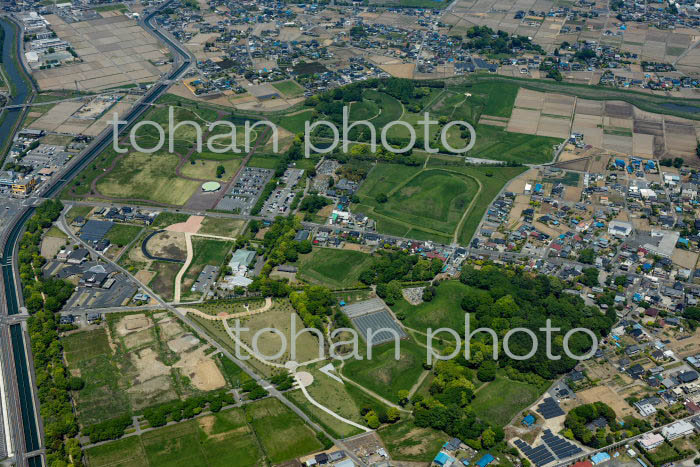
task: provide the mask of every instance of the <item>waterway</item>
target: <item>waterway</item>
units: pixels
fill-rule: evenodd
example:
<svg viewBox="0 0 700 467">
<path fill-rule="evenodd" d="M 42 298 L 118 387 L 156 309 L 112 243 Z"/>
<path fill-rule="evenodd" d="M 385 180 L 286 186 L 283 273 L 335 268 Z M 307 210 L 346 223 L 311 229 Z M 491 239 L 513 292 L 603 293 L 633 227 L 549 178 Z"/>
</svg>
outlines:
<svg viewBox="0 0 700 467">
<path fill-rule="evenodd" d="M 30 88 L 26 79 L 23 79 L 24 74 L 24 70 L 20 69 L 19 58 L 16 54 L 20 53 L 16 48 L 20 42 L 15 40 L 19 32 L 19 28 L 6 18 L 0 18 L 0 26 L 4 31 L 4 40 L 2 52 L 2 64 L 5 75 L 14 87 L 14 93 L 9 104 L 12 105 L 20 105 L 25 102 L 30 92 Z M 22 115 L 23 110 L 21 108 L 5 110 L 0 117 L 0 148 L 3 148 L 8 139 L 12 137 L 12 132 Z M 16 52 L 13 58 L 13 48 Z"/>
</svg>

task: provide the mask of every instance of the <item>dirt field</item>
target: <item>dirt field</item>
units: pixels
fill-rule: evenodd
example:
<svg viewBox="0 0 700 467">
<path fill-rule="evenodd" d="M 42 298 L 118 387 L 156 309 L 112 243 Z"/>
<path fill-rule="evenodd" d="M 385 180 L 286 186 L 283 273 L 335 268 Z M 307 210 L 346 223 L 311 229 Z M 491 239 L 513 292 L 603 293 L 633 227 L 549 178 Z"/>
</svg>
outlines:
<svg viewBox="0 0 700 467">
<path fill-rule="evenodd" d="M 123 318 L 116 324 L 115 329 L 120 336 L 125 336 L 129 334 L 143 330 L 151 326 L 152 324 L 151 320 L 143 313 L 128 315 Z"/>
<path fill-rule="evenodd" d="M 41 248 L 41 256 L 48 259 L 54 258 L 56 255 L 66 243 L 65 239 L 47 236 L 42 239 Z"/>
<path fill-rule="evenodd" d="M 627 403 L 622 396 L 618 394 L 608 387 L 606 386 L 597 386 L 577 393 L 577 397 L 580 398 L 583 403 L 591 403 L 601 401 L 609 405 L 616 413 L 618 417 L 622 417 L 634 414 L 634 410 Z"/>
<path fill-rule="evenodd" d="M 209 356 L 203 354 L 207 346 L 203 346 L 191 352 L 180 354 L 181 358 L 174 366 L 174 368 L 179 368 L 184 376 L 187 376 L 195 387 L 200 390 L 207 391 L 215 390 L 224 387 L 226 382 L 214 360 Z"/>
<path fill-rule="evenodd" d="M 201 224 L 204 219 L 204 216 L 190 216 L 186 222 L 169 225 L 165 230 L 172 232 L 193 233 L 197 233 L 201 227 Z"/>
<path fill-rule="evenodd" d="M 177 231 L 165 231 L 160 233 L 159 233 L 150 238 L 147 244 L 147 251 L 153 256 L 176 259 L 185 260 L 186 256 L 186 247 L 185 234 Z"/>
</svg>

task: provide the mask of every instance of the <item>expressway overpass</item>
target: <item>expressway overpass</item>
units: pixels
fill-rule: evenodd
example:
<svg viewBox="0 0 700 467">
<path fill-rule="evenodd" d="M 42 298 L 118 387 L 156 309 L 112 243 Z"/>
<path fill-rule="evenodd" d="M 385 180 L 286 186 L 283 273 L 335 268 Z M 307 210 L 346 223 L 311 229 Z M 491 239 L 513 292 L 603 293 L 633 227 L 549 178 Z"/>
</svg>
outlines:
<svg viewBox="0 0 700 467">
<path fill-rule="evenodd" d="M 38 410 L 39 406 L 33 371 L 33 362 L 27 332 L 23 322 L 0 326 L 0 349 L 5 357 L 3 362 L 0 386 L 8 403 L 8 409 L 5 413 L 11 429 L 9 449 L 12 453 L 16 465 L 41 466 L 46 464 L 43 452 L 43 429 Z M 0 312 L 4 318 L 27 314 L 22 308 L 21 287 L 17 270 L 16 258 L 17 248 L 27 221 L 35 211 L 34 203 L 29 204 L 9 223 L 6 231 L 0 240 L 2 279 L 0 283 L 0 294 L 4 299 L 0 306 Z M 178 55 L 174 70 L 152 87 L 123 118 L 127 123 L 120 131 L 124 132 L 161 96 L 167 91 L 171 84 L 177 81 L 195 60 L 192 55 L 167 34 L 156 29 L 151 23 L 158 11 L 170 4 L 172 0 L 166 2 L 139 23 L 175 51 Z M 67 183 L 71 180 L 112 142 L 112 128 L 107 128 L 77 157 L 58 175 L 48 182 L 41 191 L 42 197 L 49 198 L 57 196 Z"/>
</svg>

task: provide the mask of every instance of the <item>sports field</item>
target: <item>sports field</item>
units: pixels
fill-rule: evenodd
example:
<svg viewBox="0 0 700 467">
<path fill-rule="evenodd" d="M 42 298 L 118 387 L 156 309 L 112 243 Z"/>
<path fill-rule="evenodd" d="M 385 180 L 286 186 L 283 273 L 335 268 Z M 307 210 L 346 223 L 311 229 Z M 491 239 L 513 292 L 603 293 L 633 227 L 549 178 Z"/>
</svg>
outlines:
<svg viewBox="0 0 700 467">
<path fill-rule="evenodd" d="M 334 288 L 344 288 L 351 287 L 357 284 L 360 273 L 372 263 L 372 257 L 368 254 L 356 251 L 327 248 L 318 248 L 306 255 L 302 255 L 299 260 L 298 278 L 314 283 L 322 284 Z"/>
</svg>

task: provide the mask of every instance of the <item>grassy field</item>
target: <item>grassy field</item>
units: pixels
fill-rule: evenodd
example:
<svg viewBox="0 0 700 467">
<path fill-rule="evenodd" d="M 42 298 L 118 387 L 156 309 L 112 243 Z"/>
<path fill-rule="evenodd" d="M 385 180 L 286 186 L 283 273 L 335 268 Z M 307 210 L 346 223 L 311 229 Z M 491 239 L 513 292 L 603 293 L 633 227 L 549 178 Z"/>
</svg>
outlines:
<svg viewBox="0 0 700 467">
<path fill-rule="evenodd" d="M 385 407 L 382 403 L 366 394 L 361 390 L 350 384 L 340 384 L 317 369 L 327 363 L 323 362 L 306 367 L 308 371 L 314 376 L 314 381 L 307 389 L 311 397 L 316 401 L 345 418 L 360 424 L 366 424 L 360 413 L 360 409 L 365 405 L 372 407 Z M 332 435 L 337 438 L 345 438 L 360 433 L 360 430 L 329 415 L 315 407 L 308 401 L 300 389 L 284 394 L 299 407 L 313 420 L 323 427 Z"/>
<path fill-rule="evenodd" d="M 474 148 L 469 152 L 467 156 L 500 161 L 512 161 L 527 164 L 534 164 L 550 162 L 554 154 L 553 147 L 563 141 L 559 138 L 539 136 L 508 132 L 503 128 L 486 125 L 478 125 L 475 130 L 476 134 L 476 140 Z"/>
<path fill-rule="evenodd" d="M 508 424 L 514 416 L 537 400 L 546 388 L 539 388 L 534 385 L 509 379 L 499 372 L 495 380 L 478 389 L 475 397 L 471 404 L 476 415 L 483 421 L 501 426 Z"/>
<path fill-rule="evenodd" d="M 245 406 L 247 418 L 252 420 L 251 424 L 267 457 L 271 463 L 283 462 L 322 448 L 321 443 L 316 439 L 315 434 L 300 418 L 276 399 L 268 398 L 256 403 Z"/>
<path fill-rule="evenodd" d="M 299 260 L 299 271 L 297 277 L 306 281 L 320 284 L 335 288 L 347 288 L 357 284 L 360 273 L 372 263 L 372 256 L 358 251 L 323 248 L 317 248 L 311 253 L 301 256 Z"/>
<path fill-rule="evenodd" d="M 227 218 L 205 217 L 200 228 L 199 233 L 206 234 L 229 237 L 235 238 L 239 236 L 245 224 L 245 220 Z"/>
<path fill-rule="evenodd" d="M 349 119 L 352 121 L 365 120 L 376 117 L 379 114 L 380 110 L 376 103 L 370 100 L 362 100 L 364 101 L 354 102 L 350 105 L 349 114 Z"/>
<path fill-rule="evenodd" d="M 426 350 L 411 340 L 400 340 L 400 358 L 396 361 L 394 351 L 395 347 L 393 342 L 373 347 L 372 360 L 360 360 L 352 359 L 348 360 L 342 370 L 343 375 L 389 400 L 393 402 L 398 402 L 398 391 L 403 389 L 408 390 L 415 384 L 423 370 L 422 366 L 426 356 Z"/>
<path fill-rule="evenodd" d="M 283 128 L 295 134 L 304 132 L 305 122 L 310 120 L 313 114 L 313 110 L 309 109 L 278 118 L 276 121 L 277 124 Z"/>
<path fill-rule="evenodd" d="M 468 91 L 473 94 L 479 94 L 487 96 L 486 104 L 483 110 L 483 114 L 500 117 L 510 117 L 519 87 L 516 84 L 488 82 L 474 84 Z"/>
<path fill-rule="evenodd" d="M 304 88 L 294 81 L 290 80 L 286 81 L 283 81 L 272 83 L 272 86 L 281 92 L 284 96 L 289 97 L 297 97 L 304 94 L 305 90 Z"/>
<path fill-rule="evenodd" d="M 125 377 L 116 364 L 113 352 L 109 345 L 106 332 L 103 328 L 98 330 L 77 333 L 61 338 L 68 367 L 70 371 L 78 370 L 85 383 L 85 387 L 75 394 L 78 421 L 84 425 L 89 425 L 125 414 L 130 412 L 130 404 L 125 389 Z"/>
<path fill-rule="evenodd" d="M 391 308 L 396 312 L 404 312 L 406 317 L 403 323 L 408 327 L 424 331 L 429 327 L 435 328 L 446 327 L 459 330 L 464 328 L 464 313 L 460 305 L 461 301 L 469 287 L 458 281 L 441 281 L 434 299 L 429 302 L 424 302 L 417 306 L 412 305 L 402 299 Z"/>
<path fill-rule="evenodd" d="M 144 227 L 142 226 L 115 223 L 110 229 L 105 236 L 112 244 L 120 248 L 125 246 L 136 237 L 137 237 Z"/>
<path fill-rule="evenodd" d="M 247 166 L 261 168 L 274 169 L 279 162 L 281 156 L 273 154 L 257 154 L 257 153 L 252 156 L 247 165 Z"/>
<path fill-rule="evenodd" d="M 407 420 L 386 427 L 381 429 L 377 432 L 388 449 L 392 459 L 396 460 L 413 461 L 431 462 L 435 456 L 447 439 L 447 435 L 437 430 L 417 427 L 411 420 Z"/>
<path fill-rule="evenodd" d="M 140 436 L 134 436 L 88 449 L 86 453 L 92 467 L 137 465 L 150 466 L 258 466 L 264 462 L 264 455 L 261 450 L 252 427 L 247 423 L 244 410 L 240 407 L 150 431 Z"/>
<path fill-rule="evenodd" d="M 507 181 L 525 169 L 519 168 L 500 167 L 496 168 L 464 166 L 459 159 L 445 156 L 430 158 L 427 169 L 384 163 L 377 164 L 368 175 L 357 194 L 360 200 L 354 209 L 376 220 L 378 232 L 406 237 L 451 243 L 455 230 L 460 229 L 456 237 L 462 245 L 469 241 L 485 210 Z M 379 202 L 381 195 L 387 195 L 388 201 L 384 203 Z M 463 214 L 467 208 L 471 210 L 462 221 Z"/>
</svg>

